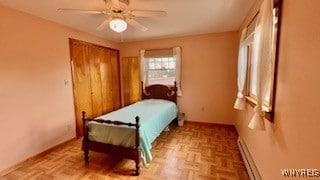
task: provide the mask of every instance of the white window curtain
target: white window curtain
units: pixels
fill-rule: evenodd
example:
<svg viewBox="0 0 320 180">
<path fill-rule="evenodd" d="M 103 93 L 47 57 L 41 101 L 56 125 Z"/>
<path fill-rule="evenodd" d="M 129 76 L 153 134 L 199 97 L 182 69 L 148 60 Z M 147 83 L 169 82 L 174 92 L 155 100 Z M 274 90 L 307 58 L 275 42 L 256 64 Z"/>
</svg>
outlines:
<svg viewBox="0 0 320 180">
<path fill-rule="evenodd" d="M 238 89 L 237 98 L 234 104 L 234 108 L 240 110 L 244 110 L 246 106 L 245 98 L 244 97 L 243 92 L 245 84 L 247 68 L 247 48 L 245 43 L 244 43 L 246 35 L 247 29 L 248 28 L 244 28 L 242 31 L 241 37 L 240 40 L 240 44 L 238 58 L 238 74 L 237 81 Z"/>
<path fill-rule="evenodd" d="M 143 89 L 145 89 L 145 88 L 148 84 L 148 60 L 149 59 L 145 58 L 145 50 L 141 50 L 140 53 L 140 64 L 141 76 L 141 80 L 143 83 Z"/>
<path fill-rule="evenodd" d="M 171 51 L 171 56 L 172 54 L 176 61 L 175 78 L 175 80 L 177 84 L 177 96 L 182 96 L 181 83 L 181 47 L 175 47 L 169 50 L 163 50 L 154 52 L 151 50 L 146 53 L 146 50 L 141 50 L 140 53 L 141 65 L 140 63 L 141 75 L 141 80 L 143 83 L 143 88 L 144 90 L 147 85 L 148 87 L 148 57 L 155 57 L 160 55 L 160 57 L 164 54 L 168 55 Z"/>
<path fill-rule="evenodd" d="M 266 95 L 266 91 L 268 87 L 269 82 L 271 73 L 272 57 L 272 44 L 273 22 L 273 0 L 264 0 L 260 9 L 260 15 L 257 20 L 257 24 L 255 29 L 254 36 L 253 51 L 252 58 L 256 61 L 258 66 L 256 75 L 257 79 L 257 104 L 254 109 L 254 114 L 248 126 L 249 128 L 257 130 L 265 130 L 264 117 L 265 113 L 263 109 L 263 103 Z"/>
<path fill-rule="evenodd" d="M 176 62 L 176 67 L 175 78 L 177 86 L 177 96 L 182 96 L 181 83 L 181 47 L 174 47 L 173 50 L 173 57 L 175 58 Z"/>
</svg>

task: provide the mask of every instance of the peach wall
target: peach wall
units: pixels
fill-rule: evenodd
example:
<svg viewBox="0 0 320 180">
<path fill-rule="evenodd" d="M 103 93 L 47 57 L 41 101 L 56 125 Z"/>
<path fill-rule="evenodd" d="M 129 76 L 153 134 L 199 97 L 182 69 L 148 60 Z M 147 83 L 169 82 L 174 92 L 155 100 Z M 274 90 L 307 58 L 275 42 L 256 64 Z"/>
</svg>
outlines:
<svg viewBox="0 0 320 180">
<path fill-rule="evenodd" d="M 275 116 L 273 124 L 266 122 L 267 131 L 258 131 L 250 130 L 247 126 L 252 115 L 252 109 L 238 113 L 236 126 L 239 133 L 246 143 L 263 178 L 264 179 L 280 179 L 284 178 L 281 174 L 280 168 L 320 168 L 320 160 L 319 156 L 320 148 L 320 130 L 319 132 L 320 124 L 319 112 L 320 106 L 319 102 L 320 98 L 320 70 L 319 72 L 320 63 L 319 59 L 320 55 L 320 25 L 319 21 L 320 17 L 320 0 L 314 0 L 302 1 L 300 0 L 291 0 L 287 1 L 283 1 L 283 11 L 280 44 L 280 50 L 277 89 L 276 87 Z"/>
<path fill-rule="evenodd" d="M 181 111 L 186 113 L 186 119 L 189 121 L 194 121 L 214 123 L 233 124 L 235 116 L 235 110 L 232 108 L 236 93 L 236 69 L 235 65 L 237 60 L 238 40 L 238 36 L 237 32 L 227 32 L 225 33 L 220 33 L 182 37 L 166 39 L 137 42 L 121 43 L 120 46 L 121 56 L 139 56 L 139 49 L 153 49 L 168 48 L 178 46 L 182 47 L 182 79 L 181 81 L 183 93 L 183 97 L 178 99 L 178 104 Z"/>
<path fill-rule="evenodd" d="M 73 38 L 95 43 L 114 48 L 118 48 L 118 44 L 106 41 L 88 34 L 71 29 L 61 25 L 20 12 L 0 6 L 0 105 L 0 114 L 1 118 L 0 123 L 0 171 L 9 167 L 27 158 L 65 141 L 75 137 L 75 126 L 72 87 L 68 38 Z"/>
</svg>

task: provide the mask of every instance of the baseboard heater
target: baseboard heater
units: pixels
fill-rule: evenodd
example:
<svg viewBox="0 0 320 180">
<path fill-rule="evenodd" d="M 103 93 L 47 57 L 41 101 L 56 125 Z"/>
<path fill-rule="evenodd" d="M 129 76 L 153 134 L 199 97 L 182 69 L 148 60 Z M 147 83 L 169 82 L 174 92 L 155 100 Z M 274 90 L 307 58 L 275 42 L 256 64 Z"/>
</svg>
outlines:
<svg viewBox="0 0 320 180">
<path fill-rule="evenodd" d="M 246 145 L 243 140 L 239 137 L 238 138 L 237 143 L 243 160 L 249 175 L 250 180 L 260 180 L 262 179 L 258 171 L 257 167 L 256 167 L 252 158 L 248 150 Z"/>
</svg>

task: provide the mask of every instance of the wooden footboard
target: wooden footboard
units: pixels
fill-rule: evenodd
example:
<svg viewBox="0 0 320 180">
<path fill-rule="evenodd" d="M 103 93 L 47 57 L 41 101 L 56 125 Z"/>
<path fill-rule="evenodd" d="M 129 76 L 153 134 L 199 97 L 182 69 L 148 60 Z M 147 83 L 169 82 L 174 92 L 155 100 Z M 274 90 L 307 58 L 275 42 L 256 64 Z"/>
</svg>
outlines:
<svg viewBox="0 0 320 180">
<path fill-rule="evenodd" d="M 86 163 L 89 159 L 89 150 L 98 152 L 105 153 L 115 156 L 134 160 L 136 164 L 136 168 L 135 175 L 139 175 L 140 171 L 140 142 L 139 127 L 140 129 L 139 116 L 135 117 L 136 123 L 127 123 L 119 121 L 115 121 L 99 119 L 92 119 L 86 118 L 86 114 L 83 110 L 82 114 L 83 126 L 83 133 L 84 135 L 82 144 L 82 148 L 84 152 L 84 158 Z M 87 123 L 90 121 L 94 121 L 96 122 L 117 125 L 125 125 L 130 127 L 134 126 L 136 131 L 135 144 L 135 148 L 127 148 L 125 147 L 91 141 L 88 138 L 88 134 Z M 177 103 L 177 87 L 175 82 L 174 86 L 156 85 L 151 85 L 144 88 L 146 89 L 142 89 L 142 99 L 163 99 Z M 143 88 L 143 83 L 142 86 Z"/>
<path fill-rule="evenodd" d="M 119 157 L 124 158 L 131 159 L 135 161 L 136 165 L 136 171 L 135 175 L 139 175 L 140 173 L 140 138 L 139 131 L 140 125 L 138 116 L 135 117 L 136 123 L 127 123 L 119 121 L 115 121 L 99 119 L 88 119 L 86 118 L 86 114 L 83 110 L 82 114 L 83 126 L 83 133 L 84 135 L 82 144 L 82 148 L 84 152 L 84 158 L 85 162 L 89 162 L 89 150 L 95 151 L 98 152 L 105 153 Z M 135 148 L 127 148 L 125 147 L 102 143 L 91 141 L 88 138 L 88 134 L 87 123 L 90 121 L 95 121 L 95 122 L 111 124 L 116 125 L 125 125 L 130 126 L 128 127 L 134 126 L 136 130 L 135 144 Z"/>
</svg>

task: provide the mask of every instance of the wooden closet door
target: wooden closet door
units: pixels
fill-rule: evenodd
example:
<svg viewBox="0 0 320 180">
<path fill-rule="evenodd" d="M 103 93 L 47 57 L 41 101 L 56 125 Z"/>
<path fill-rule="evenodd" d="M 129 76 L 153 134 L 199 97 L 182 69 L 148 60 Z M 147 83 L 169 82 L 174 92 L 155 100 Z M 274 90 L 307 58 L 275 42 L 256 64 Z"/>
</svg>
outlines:
<svg viewBox="0 0 320 180">
<path fill-rule="evenodd" d="M 140 65 L 140 61 L 138 57 L 124 57 L 121 62 L 122 74 L 122 79 L 124 104 L 126 106 L 138 101 L 141 100 L 141 94 Z"/>
<path fill-rule="evenodd" d="M 102 92 L 102 81 L 101 83 L 102 78 L 106 78 L 101 76 L 100 64 L 104 61 L 104 49 L 97 47 L 90 47 L 88 53 L 89 51 L 89 56 L 87 56 L 91 59 L 89 61 L 90 73 L 91 85 L 90 83 L 91 89 L 92 109 L 92 115 L 93 117 L 97 117 L 103 114 L 103 106 L 102 99 L 103 101 Z"/>
<path fill-rule="evenodd" d="M 81 111 L 86 111 L 87 117 L 92 118 L 92 106 L 91 89 L 90 65 L 88 55 L 88 46 L 79 43 L 73 42 L 71 44 L 71 62 L 73 82 L 74 103 L 75 105 L 76 126 L 76 130 L 77 136 L 82 134 L 83 130 L 82 115 Z"/>
<path fill-rule="evenodd" d="M 103 113 L 107 113 L 112 111 L 113 109 L 114 111 L 113 104 L 112 83 L 112 76 L 113 78 L 111 67 L 111 51 L 105 51 L 104 53 L 104 57 L 101 62 L 100 65 L 101 75 L 102 99 L 101 98 L 102 102 Z"/>
<path fill-rule="evenodd" d="M 112 90 L 113 104 L 113 109 L 117 109 L 121 107 L 121 96 L 120 79 L 120 74 L 119 57 L 119 51 L 111 51 L 110 56 L 111 61 L 111 65 L 112 81 L 112 87 L 111 85 Z"/>
<path fill-rule="evenodd" d="M 121 97 L 120 96 L 119 62 L 119 51 L 96 45 L 76 40 L 70 39 L 70 43 L 71 59 L 73 82 L 74 100 L 76 120 L 76 129 L 77 137 L 81 137 L 83 133 L 82 111 L 86 111 L 86 118 L 94 118 L 104 114 L 120 108 Z"/>
</svg>

